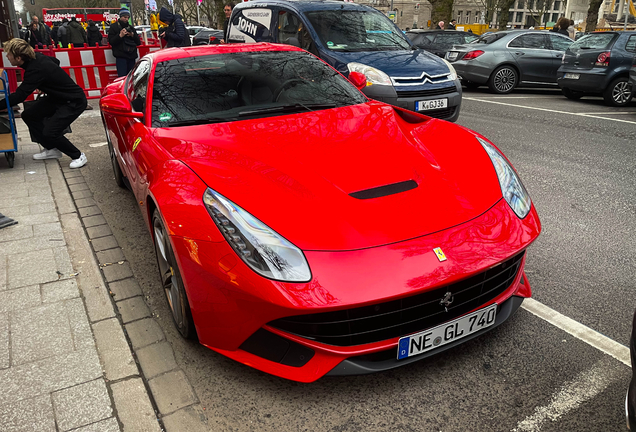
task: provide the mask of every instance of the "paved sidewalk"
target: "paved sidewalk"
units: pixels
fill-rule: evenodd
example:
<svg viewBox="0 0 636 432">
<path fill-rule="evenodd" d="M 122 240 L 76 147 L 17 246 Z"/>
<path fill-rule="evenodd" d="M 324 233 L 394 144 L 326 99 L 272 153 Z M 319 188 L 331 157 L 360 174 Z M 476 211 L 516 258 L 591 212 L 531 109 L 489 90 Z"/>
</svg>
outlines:
<svg viewBox="0 0 636 432">
<path fill-rule="evenodd" d="M 85 231 L 87 218 L 81 219 L 67 185 L 75 185 L 73 178 L 81 177 L 81 171 L 67 169 L 70 159 L 34 161 L 32 155 L 40 151 L 39 146 L 29 142 L 26 125 L 18 118 L 19 149 L 13 170 L 9 168 L 4 156 L 0 153 L 0 212 L 19 223 L 0 230 L 0 431 L 80 431 L 84 432 L 139 431 L 159 431 L 163 428 L 122 328 Z"/>
</svg>

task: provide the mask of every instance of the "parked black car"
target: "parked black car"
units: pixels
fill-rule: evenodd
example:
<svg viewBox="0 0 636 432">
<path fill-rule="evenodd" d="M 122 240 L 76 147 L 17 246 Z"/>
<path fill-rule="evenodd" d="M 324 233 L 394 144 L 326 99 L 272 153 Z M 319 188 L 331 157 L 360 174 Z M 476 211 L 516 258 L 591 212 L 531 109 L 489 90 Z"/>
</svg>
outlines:
<svg viewBox="0 0 636 432">
<path fill-rule="evenodd" d="M 636 431 L 636 376 L 632 371 L 632 378 L 628 388 L 625 404 L 627 427 L 632 431 Z M 632 333 L 630 340 L 630 354 L 633 372 L 636 365 L 636 312 L 633 319 Z"/>
<path fill-rule="evenodd" d="M 636 94 L 636 56 L 634 56 L 632 67 L 630 70 L 629 77 L 632 88 L 633 95 Z"/>
<path fill-rule="evenodd" d="M 630 71 L 636 51 L 636 31 L 623 31 L 617 32 L 607 31 L 590 33 L 572 44 L 563 57 L 562 64 L 557 73 L 557 82 L 565 96 L 570 99 L 579 99 L 586 95 L 602 95 L 607 105 L 614 106 L 625 106 L 631 101 L 633 94 L 633 88 L 629 80 Z"/>
<path fill-rule="evenodd" d="M 406 32 L 406 36 L 411 40 L 413 44 L 422 49 L 426 50 L 444 58 L 447 52 L 451 49 L 453 45 L 460 45 L 467 44 L 478 39 L 480 37 L 469 32 L 446 30 L 433 30 L 415 29 Z"/>
<path fill-rule="evenodd" d="M 221 39 L 223 39 L 223 30 L 211 29 L 203 29 L 196 34 L 193 38 L 192 45 L 200 45 L 219 44 Z"/>
</svg>

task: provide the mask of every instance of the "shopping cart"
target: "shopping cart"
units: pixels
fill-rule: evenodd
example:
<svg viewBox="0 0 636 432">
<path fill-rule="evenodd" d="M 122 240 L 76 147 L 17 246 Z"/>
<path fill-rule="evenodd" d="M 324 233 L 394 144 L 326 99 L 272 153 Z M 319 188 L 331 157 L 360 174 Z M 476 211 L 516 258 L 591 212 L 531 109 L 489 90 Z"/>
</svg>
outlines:
<svg viewBox="0 0 636 432">
<path fill-rule="evenodd" d="M 8 102 L 9 92 L 7 72 L 1 69 L 0 78 L 0 109 L 5 108 L 8 110 L 6 112 L 0 112 L 0 153 L 5 153 L 5 157 L 11 169 L 14 165 L 15 155 L 17 151 L 17 138 L 14 114 L 11 105 L 10 107 Z"/>
</svg>

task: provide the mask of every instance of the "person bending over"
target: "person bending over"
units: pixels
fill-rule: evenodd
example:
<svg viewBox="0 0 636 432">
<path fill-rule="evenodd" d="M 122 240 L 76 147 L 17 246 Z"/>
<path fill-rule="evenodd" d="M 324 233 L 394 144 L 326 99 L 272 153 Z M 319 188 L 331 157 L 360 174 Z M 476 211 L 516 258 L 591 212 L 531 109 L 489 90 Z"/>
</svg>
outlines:
<svg viewBox="0 0 636 432">
<path fill-rule="evenodd" d="M 24 69 L 22 82 L 15 92 L 9 95 L 9 106 L 13 106 L 22 102 L 36 90 L 44 94 L 30 107 L 22 112 L 22 118 L 28 127 L 33 141 L 39 143 L 45 148 L 43 152 L 33 155 L 33 159 L 37 160 L 61 158 L 63 153 L 71 158 L 70 168 L 79 168 L 85 165 L 87 161 L 86 155 L 79 150 L 64 136 L 64 130 L 86 109 L 87 101 L 84 91 L 59 67 L 59 60 L 53 57 L 36 54 L 26 41 L 14 37 L 3 46 L 8 59 L 12 66 Z"/>
</svg>

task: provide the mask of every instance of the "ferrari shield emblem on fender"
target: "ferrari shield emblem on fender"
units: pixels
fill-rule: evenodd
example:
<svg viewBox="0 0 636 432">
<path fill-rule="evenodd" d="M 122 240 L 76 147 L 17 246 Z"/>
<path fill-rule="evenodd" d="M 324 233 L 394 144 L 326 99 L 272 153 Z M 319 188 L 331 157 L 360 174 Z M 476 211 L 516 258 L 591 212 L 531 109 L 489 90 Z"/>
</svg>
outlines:
<svg viewBox="0 0 636 432">
<path fill-rule="evenodd" d="M 447 259 L 444 253 L 440 247 L 438 247 L 434 249 L 434 253 L 435 253 L 437 257 L 440 262 L 446 261 Z"/>
<path fill-rule="evenodd" d="M 140 137 L 136 139 L 133 145 L 132 151 L 135 151 L 137 147 L 141 141 L 141 138 Z"/>
</svg>

